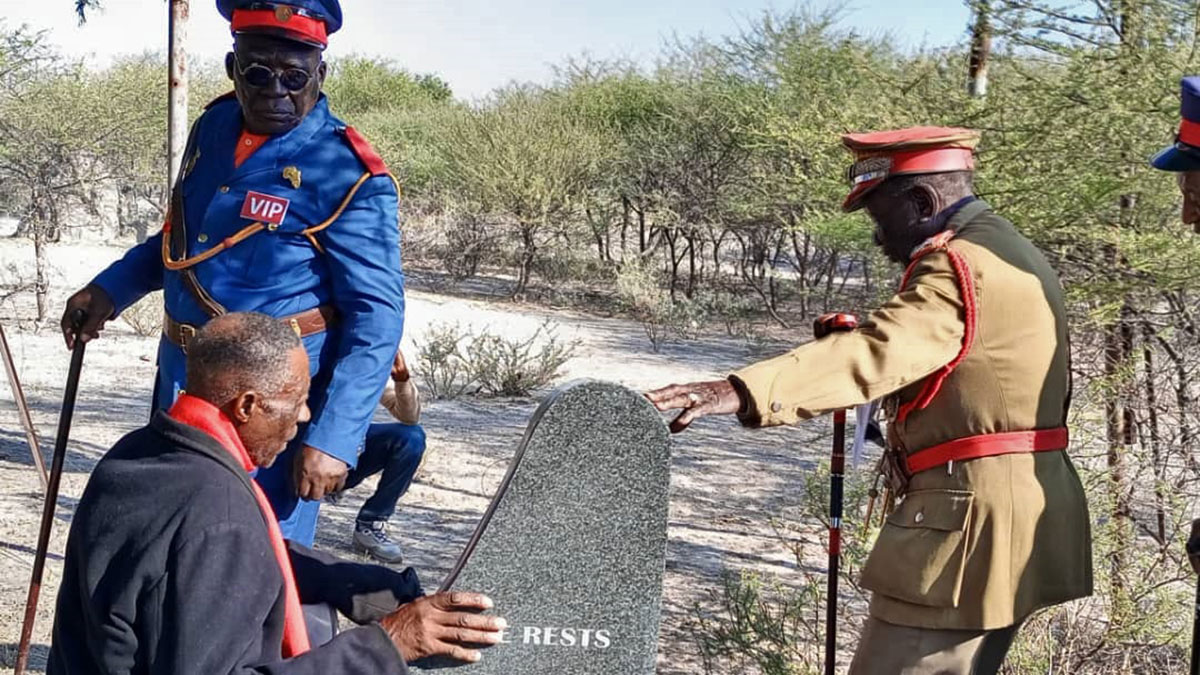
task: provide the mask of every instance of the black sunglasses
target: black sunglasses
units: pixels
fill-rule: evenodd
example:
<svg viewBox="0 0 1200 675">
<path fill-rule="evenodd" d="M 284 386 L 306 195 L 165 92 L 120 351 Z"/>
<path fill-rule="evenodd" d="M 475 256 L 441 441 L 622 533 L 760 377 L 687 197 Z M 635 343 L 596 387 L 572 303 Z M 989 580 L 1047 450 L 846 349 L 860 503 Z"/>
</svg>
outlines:
<svg viewBox="0 0 1200 675">
<path fill-rule="evenodd" d="M 245 83 L 254 88 L 265 88 L 271 85 L 272 81 L 277 78 L 282 86 L 290 92 L 298 92 L 307 87 L 312 78 L 312 74 L 304 69 L 296 68 L 290 68 L 279 71 L 259 63 L 252 63 L 243 68 L 235 55 L 235 63 L 238 67 L 238 71 Z"/>
</svg>

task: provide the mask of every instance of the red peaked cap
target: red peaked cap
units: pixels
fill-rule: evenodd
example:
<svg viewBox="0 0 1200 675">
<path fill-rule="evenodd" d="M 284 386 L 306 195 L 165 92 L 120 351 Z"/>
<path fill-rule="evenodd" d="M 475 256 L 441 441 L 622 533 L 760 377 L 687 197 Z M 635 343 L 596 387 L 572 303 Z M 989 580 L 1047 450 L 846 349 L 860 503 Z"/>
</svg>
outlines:
<svg viewBox="0 0 1200 675">
<path fill-rule="evenodd" d="M 956 171 L 972 171 L 974 167 L 974 149 L 980 141 L 980 133 L 970 129 L 950 127 L 914 127 L 905 129 L 842 135 L 842 141 L 845 147 L 855 155 L 855 161 L 846 174 L 852 189 L 843 204 L 843 211 L 851 212 L 862 208 L 864 196 L 888 178 L 895 175 L 940 173 Z"/>
</svg>

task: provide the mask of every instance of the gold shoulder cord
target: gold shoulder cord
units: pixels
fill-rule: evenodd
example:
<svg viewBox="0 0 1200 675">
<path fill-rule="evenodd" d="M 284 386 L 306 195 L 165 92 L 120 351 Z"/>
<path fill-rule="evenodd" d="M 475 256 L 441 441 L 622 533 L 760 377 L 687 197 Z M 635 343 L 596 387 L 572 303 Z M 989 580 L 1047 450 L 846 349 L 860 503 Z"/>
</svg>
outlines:
<svg viewBox="0 0 1200 675">
<path fill-rule="evenodd" d="M 185 270 L 212 258 L 244 241 L 254 235 L 268 228 L 267 224 L 259 221 L 246 227 L 224 240 L 218 245 L 196 256 L 175 260 L 171 256 L 168 237 L 163 236 L 162 259 L 165 268 L 172 271 Z M 370 172 L 365 172 L 356 182 L 333 214 L 326 220 L 301 232 L 320 253 L 324 254 L 325 250 L 314 236 L 332 225 L 343 213 L 359 190 L 372 175 Z M 400 186 L 396 178 L 388 173 L 395 186 L 399 195 Z"/>
</svg>

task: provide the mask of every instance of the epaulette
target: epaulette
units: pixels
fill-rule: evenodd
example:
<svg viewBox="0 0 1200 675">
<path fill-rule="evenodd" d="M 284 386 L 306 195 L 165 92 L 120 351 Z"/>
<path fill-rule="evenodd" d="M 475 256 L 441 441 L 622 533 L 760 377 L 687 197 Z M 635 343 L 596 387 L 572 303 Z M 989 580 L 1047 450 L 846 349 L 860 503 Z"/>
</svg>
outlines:
<svg viewBox="0 0 1200 675">
<path fill-rule="evenodd" d="M 203 109 L 207 110 L 222 102 L 233 99 L 236 99 L 236 91 L 230 91 L 216 98 L 205 105 Z"/>
<path fill-rule="evenodd" d="M 379 176 L 388 175 L 388 169 L 383 159 L 360 132 L 349 125 L 338 129 L 346 139 L 353 151 L 372 176 Z"/>
<path fill-rule="evenodd" d="M 912 252 L 911 259 L 914 261 L 924 256 L 937 251 L 944 250 L 948 247 L 951 240 L 956 236 L 957 232 L 953 230 L 947 229 L 927 239 Z"/>
</svg>

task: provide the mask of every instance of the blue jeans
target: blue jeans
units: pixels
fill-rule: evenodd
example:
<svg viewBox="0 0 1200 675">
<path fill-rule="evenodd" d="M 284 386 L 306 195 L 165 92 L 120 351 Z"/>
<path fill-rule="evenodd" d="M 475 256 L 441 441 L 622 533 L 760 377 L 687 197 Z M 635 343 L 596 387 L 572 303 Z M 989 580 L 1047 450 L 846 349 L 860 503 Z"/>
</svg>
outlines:
<svg viewBox="0 0 1200 675">
<path fill-rule="evenodd" d="M 365 501 L 358 515 L 358 520 L 366 522 L 385 521 L 394 514 L 398 501 L 409 488 L 422 459 L 426 443 L 425 433 L 421 426 L 398 423 L 370 424 L 365 438 L 363 451 L 359 456 L 357 466 L 349 472 L 344 489 L 351 489 L 367 478 L 378 473 L 383 473 L 374 494 Z"/>
</svg>

